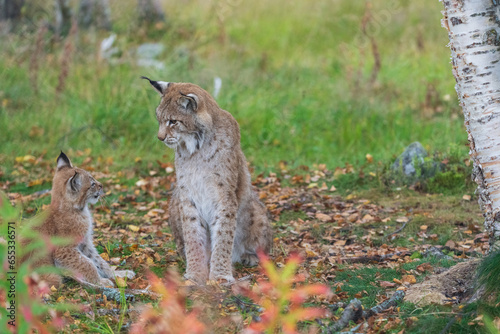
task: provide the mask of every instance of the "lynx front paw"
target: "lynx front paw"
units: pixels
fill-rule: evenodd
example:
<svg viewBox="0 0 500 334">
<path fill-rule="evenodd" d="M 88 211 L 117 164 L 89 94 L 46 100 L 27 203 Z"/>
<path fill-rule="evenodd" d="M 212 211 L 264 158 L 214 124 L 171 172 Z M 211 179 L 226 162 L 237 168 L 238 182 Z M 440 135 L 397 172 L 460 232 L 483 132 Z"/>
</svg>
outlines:
<svg viewBox="0 0 500 334">
<path fill-rule="evenodd" d="M 184 277 L 185 279 L 194 283 L 198 285 L 205 285 L 207 280 L 207 279 L 208 278 L 203 275 L 197 275 L 190 273 L 185 272 Z"/>
<path fill-rule="evenodd" d="M 105 278 L 100 278 L 100 285 L 108 287 L 115 287 L 114 282 L 109 279 Z"/>
<path fill-rule="evenodd" d="M 259 261 L 259 258 L 254 254 L 253 254 L 246 253 L 241 256 L 241 263 L 246 266 L 252 267 L 258 265 Z"/>
<path fill-rule="evenodd" d="M 134 278 L 136 274 L 133 271 L 129 270 L 117 270 L 114 272 L 115 276 L 129 279 L 133 279 Z"/>
<path fill-rule="evenodd" d="M 236 281 L 232 275 L 211 274 L 210 277 L 210 281 L 215 281 L 219 283 L 232 283 Z"/>
</svg>

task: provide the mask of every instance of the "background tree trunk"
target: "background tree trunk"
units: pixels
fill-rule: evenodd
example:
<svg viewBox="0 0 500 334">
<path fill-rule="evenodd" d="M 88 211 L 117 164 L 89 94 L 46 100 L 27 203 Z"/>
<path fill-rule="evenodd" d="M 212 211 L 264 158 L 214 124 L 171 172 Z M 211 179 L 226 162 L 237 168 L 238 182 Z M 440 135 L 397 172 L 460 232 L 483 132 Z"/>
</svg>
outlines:
<svg viewBox="0 0 500 334">
<path fill-rule="evenodd" d="M 165 15 L 158 0 L 138 0 L 138 4 L 139 22 L 142 24 L 146 23 L 150 24 L 158 22 L 165 22 Z"/>
<path fill-rule="evenodd" d="M 64 36 L 68 34 L 71 27 L 72 14 L 70 5 L 69 0 L 55 0 L 55 32 L 57 36 Z"/>
<path fill-rule="evenodd" d="M 0 21 L 7 20 L 15 20 L 20 18 L 21 16 L 21 10 L 25 3 L 25 1 L 23 0 L 0 0 Z"/>
<path fill-rule="evenodd" d="M 500 0 L 444 0 L 444 17 L 442 21 L 443 26 L 448 30 L 454 75 L 457 83 L 456 89 L 463 111 L 470 144 L 470 156 L 474 163 L 473 176 L 478 185 L 477 193 L 479 197 L 479 203 L 484 213 L 486 230 L 490 238 L 490 252 L 500 248 L 500 77 Z"/>
<path fill-rule="evenodd" d="M 96 26 L 98 28 L 107 30 L 111 30 L 111 13 L 108 0 L 80 0 L 78 15 L 78 20 L 79 26 L 84 28 L 88 28 L 92 26 Z"/>
</svg>

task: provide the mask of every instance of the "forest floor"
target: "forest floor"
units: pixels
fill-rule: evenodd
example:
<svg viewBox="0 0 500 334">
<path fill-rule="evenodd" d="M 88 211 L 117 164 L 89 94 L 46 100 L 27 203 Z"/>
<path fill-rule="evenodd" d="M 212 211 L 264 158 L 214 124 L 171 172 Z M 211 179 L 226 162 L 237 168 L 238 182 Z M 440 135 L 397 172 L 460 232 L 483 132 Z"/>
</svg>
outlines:
<svg viewBox="0 0 500 334">
<path fill-rule="evenodd" d="M 482 226 L 482 216 L 475 197 L 468 192 L 457 195 L 429 194 L 402 187 L 389 190 L 378 188 L 342 193 L 337 190 L 344 174 L 353 172 L 347 168 L 331 171 L 324 165 L 287 171 L 284 165 L 280 172 L 255 175 L 254 184 L 272 219 L 274 238 L 271 260 L 279 268 L 284 266 L 291 254 L 299 254 L 303 260 L 297 271 L 303 282 L 296 284 L 323 283 L 331 287 L 332 295 L 327 298 L 312 297 L 305 305 L 319 307 L 328 311 L 328 317 L 300 323 L 301 330 L 324 329 L 339 319 L 346 305 L 354 298 L 360 300 L 365 310 L 383 302 L 398 290 L 410 291 L 414 285 L 427 280 L 431 275 L 442 273 L 455 264 L 481 257 L 487 249 L 488 241 Z M 163 278 L 170 269 L 182 274 L 186 264 L 176 253 L 174 241 L 168 226 L 168 201 L 175 182 L 175 172 L 171 163 L 146 164 L 138 160 L 135 167 L 113 173 L 108 170 L 92 171 L 93 158 L 84 152 L 73 152 L 82 167 L 88 169 L 103 185 L 107 195 L 93 208 L 95 223 L 95 243 L 101 256 L 120 269 L 130 269 L 137 273 L 135 278 L 124 283 L 128 289 L 144 289 L 151 285 L 151 272 Z M 443 331 L 457 333 L 486 332 L 482 317 L 499 317 L 499 309 L 487 304 L 462 304 L 463 298 L 470 296 L 471 286 L 462 275 L 442 291 L 445 298 L 436 303 L 423 306 L 414 290 L 412 302 L 405 301 L 367 319 L 358 319 L 347 326 L 363 333 L 437 333 Z M 158 305 L 158 301 L 150 296 L 138 296 L 133 300 L 119 302 L 102 297 L 101 292 L 81 288 L 77 283 L 69 281 L 48 296 L 48 304 L 66 303 L 86 306 L 86 311 L 68 311 L 63 314 L 64 332 L 79 333 L 93 332 L 112 333 L 127 332 L 144 304 Z M 200 309 L 199 319 L 215 333 L 238 332 L 251 322 L 258 321 L 261 310 L 231 288 L 213 286 L 209 289 L 188 289 L 186 307 Z M 27 218 L 46 209 L 50 201 L 50 181 L 53 171 L 53 160 L 45 157 L 26 156 L 17 158 L 13 169 L 0 176 L 0 188 Z M 260 267 L 251 268 L 235 265 L 235 278 L 252 277 L 245 282 L 251 286 L 260 279 L 267 280 Z M 107 164 L 100 158 L 100 165 Z"/>
</svg>

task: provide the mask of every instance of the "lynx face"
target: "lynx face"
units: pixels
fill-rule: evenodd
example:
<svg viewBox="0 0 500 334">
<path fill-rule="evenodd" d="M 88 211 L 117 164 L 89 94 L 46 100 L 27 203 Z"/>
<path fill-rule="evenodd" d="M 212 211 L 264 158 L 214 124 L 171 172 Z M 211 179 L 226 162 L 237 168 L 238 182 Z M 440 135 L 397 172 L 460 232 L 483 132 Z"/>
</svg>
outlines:
<svg viewBox="0 0 500 334">
<path fill-rule="evenodd" d="M 95 204 L 104 193 L 103 190 L 102 184 L 95 179 L 90 173 L 83 169 L 75 167 L 73 167 L 68 157 L 62 152 L 57 161 L 57 168 L 53 182 L 53 188 L 58 190 L 57 194 L 62 197 L 65 202 L 70 204 L 75 208 L 83 208 L 88 204 Z"/>
<path fill-rule="evenodd" d="M 185 150 L 191 155 L 201 147 L 205 140 L 205 130 L 212 125 L 212 120 L 206 109 L 206 92 L 199 87 L 192 84 L 184 83 L 172 83 L 150 80 L 151 83 L 162 96 L 161 101 L 156 110 L 156 117 L 159 124 L 158 139 L 171 148 Z"/>
</svg>

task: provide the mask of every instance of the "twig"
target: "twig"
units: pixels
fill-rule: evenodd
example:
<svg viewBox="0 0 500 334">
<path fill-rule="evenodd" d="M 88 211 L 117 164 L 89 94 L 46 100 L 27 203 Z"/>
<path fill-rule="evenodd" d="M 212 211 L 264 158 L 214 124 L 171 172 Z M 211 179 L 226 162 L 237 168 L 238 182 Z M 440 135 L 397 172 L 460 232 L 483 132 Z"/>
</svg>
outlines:
<svg viewBox="0 0 500 334">
<path fill-rule="evenodd" d="M 457 320 L 462 317 L 472 315 L 470 314 L 476 313 L 473 311 L 471 312 L 466 312 L 468 313 L 462 312 L 460 313 L 455 315 L 446 325 L 440 333 L 441 334 L 446 334 Z"/>
<path fill-rule="evenodd" d="M 102 308 L 104 309 L 98 309 L 96 310 L 96 314 L 100 316 L 111 315 L 118 315 L 125 311 L 123 311 L 122 309 L 115 308 L 109 309 Z M 133 313 L 137 313 L 139 311 L 135 309 L 128 309 L 124 312 L 127 314 Z M 92 312 L 94 311 L 89 311 Z"/>
<path fill-rule="evenodd" d="M 347 257 L 341 258 L 341 261 L 345 263 L 362 263 L 379 262 L 387 260 L 392 260 L 394 261 L 398 259 L 393 259 L 394 256 L 404 256 L 411 255 L 411 252 L 407 251 L 404 252 L 398 252 L 389 254 L 381 255 L 366 256 L 354 257 Z"/>
<path fill-rule="evenodd" d="M 119 302 L 121 301 L 121 290 L 116 288 L 110 288 L 98 285 L 81 280 L 76 279 L 78 283 L 87 288 L 90 288 L 100 292 L 109 299 Z M 123 291 L 125 295 L 126 300 L 131 302 L 135 301 L 135 295 L 147 295 L 152 297 L 159 298 L 161 295 L 146 289 L 139 290 L 137 289 L 124 289 Z"/>
<path fill-rule="evenodd" d="M 456 315 L 449 321 L 440 333 L 440 334 L 444 334 L 448 333 L 449 330 L 456 321 L 457 320 L 459 315 Z"/>
<path fill-rule="evenodd" d="M 388 308 L 396 306 L 399 302 L 403 300 L 405 293 L 403 290 L 397 290 L 390 298 L 366 311 L 363 312 L 363 316 L 364 318 L 368 318 L 379 313 L 388 309 Z"/>
<path fill-rule="evenodd" d="M 226 287 L 232 286 L 232 285 L 245 281 L 250 280 L 255 276 L 252 274 L 245 276 L 238 279 L 232 282 L 221 283 L 220 285 Z"/>
<path fill-rule="evenodd" d="M 350 321 L 356 321 L 363 316 L 363 312 L 361 303 L 357 298 L 351 300 L 348 306 L 346 307 L 339 320 L 332 325 L 327 328 L 325 332 L 329 334 L 331 333 L 335 333 L 346 327 Z"/>
<path fill-rule="evenodd" d="M 340 332 L 339 334 L 357 334 L 356 331 L 360 328 L 363 323 L 361 323 L 359 324 L 348 331 L 344 332 Z"/>
<path fill-rule="evenodd" d="M 74 129 L 73 129 L 59 138 L 57 143 L 59 145 L 69 137 L 77 135 L 82 132 L 86 130 L 93 129 L 99 132 L 101 136 L 102 140 L 102 142 L 106 141 L 110 142 L 113 148 L 117 148 L 116 144 L 100 127 L 93 125 L 89 124 L 91 125 L 87 125 Z"/>
<path fill-rule="evenodd" d="M 409 223 L 413 220 L 411 219 L 407 220 L 409 221 L 404 222 L 404 224 L 400 228 L 384 237 L 386 239 L 387 239 L 393 235 L 398 233 L 402 231 L 407 225 Z"/>
</svg>

